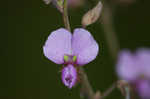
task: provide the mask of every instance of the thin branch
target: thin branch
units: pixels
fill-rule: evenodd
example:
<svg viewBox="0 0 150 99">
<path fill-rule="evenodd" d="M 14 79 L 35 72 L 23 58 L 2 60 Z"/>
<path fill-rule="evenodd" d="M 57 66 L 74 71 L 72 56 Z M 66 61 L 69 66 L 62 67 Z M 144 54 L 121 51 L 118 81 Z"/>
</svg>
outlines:
<svg viewBox="0 0 150 99">
<path fill-rule="evenodd" d="M 64 0 L 63 7 L 63 14 L 62 12 L 63 16 L 64 24 L 67 30 L 68 29 L 70 32 L 71 30 L 68 16 L 68 9 L 67 0 Z"/>
<path fill-rule="evenodd" d="M 122 80 L 120 80 L 112 84 L 112 86 L 105 91 L 100 98 L 100 99 L 104 99 L 106 96 L 110 95 L 111 92 L 116 88 L 118 88 L 121 92 L 124 97 L 125 95 L 125 99 L 130 99 L 130 88 L 127 82 Z"/>
<path fill-rule="evenodd" d="M 100 99 L 103 99 L 111 93 L 117 86 L 116 82 L 115 84 L 114 82 L 111 87 L 106 90 L 102 95 Z"/>
<path fill-rule="evenodd" d="M 111 5 L 105 2 L 103 2 L 104 4 L 103 13 L 101 18 L 102 22 L 102 23 L 104 30 L 105 33 L 104 33 L 107 44 L 111 55 L 113 60 L 116 60 L 118 52 L 120 49 L 119 43 L 117 38 L 113 25 L 114 27 L 113 22 L 113 13 L 114 9 L 115 8 L 111 7 Z"/>
<path fill-rule="evenodd" d="M 126 98 L 124 99 L 130 99 L 130 90 L 129 86 L 126 86 L 125 88 L 126 94 Z"/>
<path fill-rule="evenodd" d="M 89 99 L 94 99 L 94 95 L 95 95 L 93 90 L 88 80 L 87 76 L 82 67 L 81 66 L 79 70 L 80 74 L 81 86 L 81 95 L 88 98 Z"/>
</svg>

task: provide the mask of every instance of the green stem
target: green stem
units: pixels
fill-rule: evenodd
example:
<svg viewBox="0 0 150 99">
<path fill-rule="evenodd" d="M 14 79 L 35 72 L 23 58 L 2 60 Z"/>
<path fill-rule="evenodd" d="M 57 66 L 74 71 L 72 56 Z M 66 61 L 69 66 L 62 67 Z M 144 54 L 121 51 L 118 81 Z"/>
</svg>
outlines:
<svg viewBox="0 0 150 99">
<path fill-rule="evenodd" d="M 68 16 L 68 9 L 67 4 L 67 0 L 64 0 L 63 7 L 63 16 L 64 24 L 67 30 L 68 29 L 70 32 L 71 30 Z"/>
</svg>

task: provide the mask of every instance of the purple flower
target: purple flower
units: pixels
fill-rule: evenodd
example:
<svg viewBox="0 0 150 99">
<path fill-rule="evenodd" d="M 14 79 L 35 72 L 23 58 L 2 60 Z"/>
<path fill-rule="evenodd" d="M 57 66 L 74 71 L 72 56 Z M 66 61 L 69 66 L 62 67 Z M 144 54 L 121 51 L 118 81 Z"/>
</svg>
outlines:
<svg viewBox="0 0 150 99">
<path fill-rule="evenodd" d="M 70 88 L 74 87 L 72 86 L 75 85 L 77 78 L 77 72 L 73 65 L 69 64 L 68 66 L 63 68 L 62 73 L 62 80 L 64 84 Z"/>
<path fill-rule="evenodd" d="M 137 90 L 137 91 L 142 98 L 143 99 L 150 99 L 150 49 L 146 49 L 140 48 L 142 49 L 138 49 L 135 53 L 131 53 L 130 51 L 126 50 L 120 52 L 119 55 L 119 59 L 117 65 L 117 72 L 119 76 L 121 79 L 129 81 L 129 83 L 130 83 L 135 86 L 135 90 Z"/>
<path fill-rule="evenodd" d="M 57 64 L 63 64 L 64 66 L 63 70 L 62 71 L 62 80 L 65 85 L 69 88 L 72 88 L 75 84 L 77 80 L 77 72 L 76 67 L 84 65 L 90 62 L 95 59 L 98 53 L 99 49 L 98 45 L 91 35 L 87 30 L 80 28 L 75 29 L 73 33 L 73 36 L 68 30 L 61 28 L 57 30 L 52 32 L 49 36 L 43 48 L 44 54 L 48 59 L 56 63 Z"/>
<path fill-rule="evenodd" d="M 137 85 L 136 83 L 136 88 L 140 95 L 143 99 L 150 99 L 150 80 L 145 80 L 147 79 L 143 80 L 139 80 L 137 83 L 136 81 Z"/>
</svg>

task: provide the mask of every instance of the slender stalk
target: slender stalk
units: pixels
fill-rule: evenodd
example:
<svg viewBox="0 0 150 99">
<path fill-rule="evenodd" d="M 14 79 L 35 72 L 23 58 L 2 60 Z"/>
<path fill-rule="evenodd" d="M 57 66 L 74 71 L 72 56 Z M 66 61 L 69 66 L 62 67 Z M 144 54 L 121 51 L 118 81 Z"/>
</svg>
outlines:
<svg viewBox="0 0 150 99">
<path fill-rule="evenodd" d="M 127 82 L 125 82 L 121 80 L 118 81 L 112 84 L 112 86 L 105 91 L 100 98 L 101 99 L 103 99 L 107 96 L 116 88 L 120 89 L 121 92 L 124 97 L 125 95 L 125 99 L 130 99 L 130 88 Z"/>
<path fill-rule="evenodd" d="M 115 5 L 116 4 L 111 3 L 113 4 L 109 4 L 105 2 L 104 3 L 104 9 L 102 17 L 104 32 L 105 32 L 105 36 L 110 52 L 111 55 L 113 60 L 116 60 L 117 58 L 118 53 L 120 49 L 119 43 L 117 38 L 113 25 L 114 27 L 113 22 L 113 13 Z M 124 87 L 123 85 L 125 92 L 125 99 L 130 99 L 130 87 L 126 85 Z M 107 92 L 106 90 L 106 93 L 102 96 L 107 96 L 111 91 L 112 93 L 112 91 L 117 85 L 118 84 L 114 84 L 110 89 L 109 88 Z"/>
<path fill-rule="evenodd" d="M 111 55 L 113 60 L 116 60 L 118 52 L 120 48 L 118 40 L 113 26 L 113 8 L 109 3 L 108 5 L 105 1 L 104 3 L 103 1 L 104 5 L 102 17 L 101 19 L 102 19 L 104 31 L 106 33 L 104 33 L 107 44 Z"/>
<path fill-rule="evenodd" d="M 68 29 L 70 32 L 71 30 L 68 16 L 68 9 L 67 4 L 67 0 L 64 0 L 63 7 L 63 14 L 62 12 L 63 16 L 64 24 L 67 30 Z"/>
<path fill-rule="evenodd" d="M 116 88 L 117 84 L 115 83 L 113 83 L 111 87 L 106 90 L 102 95 L 100 99 L 103 99 L 107 96 Z"/>
<path fill-rule="evenodd" d="M 79 68 L 81 83 L 81 94 L 85 94 L 83 95 L 89 99 L 94 99 L 94 93 L 92 88 L 88 80 L 87 76 L 82 67 Z M 64 24 L 67 30 L 68 29 L 70 32 L 71 30 L 68 16 L 67 5 L 67 0 L 64 0 L 63 9 L 63 16 Z"/>
<path fill-rule="evenodd" d="M 88 80 L 87 76 L 82 67 L 80 67 L 79 72 L 80 72 L 81 86 L 81 94 L 85 99 L 85 97 L 89 99 L 94 99 L 94 96 L 95 94 Z"/>
<path fill-rule="evenodd" d="M 126 94 L 126 98 L 124 99 L 130 99 L 130 90 L 129 86 L 126 86 L 125 88 Z"/>
</svg>

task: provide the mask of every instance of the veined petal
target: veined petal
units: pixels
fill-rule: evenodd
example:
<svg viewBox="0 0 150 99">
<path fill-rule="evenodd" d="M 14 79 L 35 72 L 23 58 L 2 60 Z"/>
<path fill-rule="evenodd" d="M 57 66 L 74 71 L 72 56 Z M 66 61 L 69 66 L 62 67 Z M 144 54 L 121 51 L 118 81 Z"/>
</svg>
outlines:
<svg viewBox="0 0 150 99">
<path fill-rule="evenodd" d="M 62 73 L 62 81 L 66 87 L 67 86 L 68 88 L 72 88 L 75 84 L 77 80 L 77 72 L 73 65 L 69 64 L 69 65 L 63 68 Z"/>
<path fill-rule="evenodd" d="M 64 63 L 64 55 L 70 55 L 71 53 L 71 40 L 72 36 L 70 32 L 65 29 L 61 28 L 57 30 L 52 32 L 49 36 L 43 48 L 44 54 L 48 59 L 58 64 L 60 64 Z"/>
<path fill-rule="evenodd" d="M 75 29 L 73 34 L 72 41 L 72 45 L 73 55 L 77 56 L 77 64 L 84 65 L 82 64 L 86 64 L 90 62 L 95 59 L 98 53 L 99 49 L 99 47 L 97 43 L 92 36 L 87 30 L 80 28 L 76 29 Z"/>
</svg>

